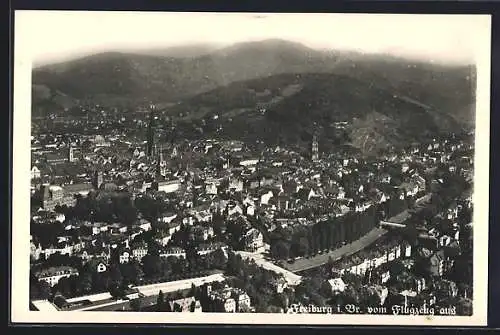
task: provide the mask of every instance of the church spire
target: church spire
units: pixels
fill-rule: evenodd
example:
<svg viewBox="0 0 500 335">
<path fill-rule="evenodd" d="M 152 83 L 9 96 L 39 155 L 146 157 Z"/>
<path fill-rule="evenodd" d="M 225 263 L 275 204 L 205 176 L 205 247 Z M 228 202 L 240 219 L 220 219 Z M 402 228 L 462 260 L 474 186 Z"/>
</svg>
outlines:
<svg viewBox="0 0 500 335">
<path fill-rule="evenodd" d="M 157 158 L 156 173 L 156 175 L 157 179 L 161 179 L 161 178 L 166 176 L 166 162 L 163 157 L 163 147 L 161 144 L 160 147 Z"/>
<path fill-rule="evenodd" d="M 319 159 L 318 146 L 318 142 L 316 133 L 314 133 L 312 139 L 311 155 L 312 161 L 318 161 Z"/>
<path fill-rule="evenodd" d="M 154 151 L 153 153 L 154 147 L 154 128 L 155 112 L 155 108 L 153 104 L 151 104 L 150 107 L 149 121 L 148 125 L 147 134 L 147 148 L 146 153 L 148 157 L 150 157 L 154 155 Z"/>
</svg>

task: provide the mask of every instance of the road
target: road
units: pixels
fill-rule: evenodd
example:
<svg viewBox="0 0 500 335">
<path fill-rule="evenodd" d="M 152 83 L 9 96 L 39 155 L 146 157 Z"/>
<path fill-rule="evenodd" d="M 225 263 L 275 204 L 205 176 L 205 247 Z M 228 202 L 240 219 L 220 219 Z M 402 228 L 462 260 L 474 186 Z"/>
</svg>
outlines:
<svg viewBox="0 0 500 335">
<path fill-rule="evenodd" d="M 95 302 L 110 299 L 112 298 L 111 294 L 108 292 L 103 293 L 96 294 L 80 297 L 78 297 L 67 299 L 67 302 L 71 303 L 86 300 L 90 300 L 88 301 Z"/>
<path fill-rule="evenodd" d="M 368 233 L 357 240 L 349 244 L 347 244 L 338 249 L 309 258 L 304 258 L 298 259 L 292 264 L 287 263 L 284 265 L 288 270 L 296 273 L 317 267 L 327 263 L 330 257 L 335 261 L 345 256 L 349 256 L 366 248 L 378 240 L 387 233 L 387 230 L 380 228 L 374 228 Z M 397 223 L 402 223 L 408 219 L 411 215 L 410 210 L 406 210 L 386 220 L 386 221 Z M 431 198 L 431 194 L 427 194 L 416 200 L 415 207 L 415 211 L 422 209 L 424 204 L 428 202 Z"/>
<path fill-rule="evenodd" d="M 285 269 L 280 267 L 265 259 L 263 255 L 259 253 L 253 253 L 241 251 L 237 251 L 236 253 L 247 259 L 249 258 L 254 260 L 257 264 L 268 270 L 272 271 L 276 273 L 284 275 L 284 277 L 287 281 L 289 285 L 293 285 L 294 286 L 299 284 L 302 278 L 298 275 Z"/>
<path fill-rule="evenodd" d="M 310 258 L 303 258 L 295 260 L 293 264 L 286 263 L 285 266 L 289 271 L 296 272 L 300 272 L 320 266 L 327 263 L 330 258 L 331 258 L 335 261 L 342 257 L 351 255 L 369 246 L 378 240 L 387 233 L 387 230 L 380 228 L 374 228 L 368 233 L 357 240 L 349 244 L 347 244 L 337 249 L 330 252 L 320 254 Z"/>
<path fill-rule="evenodd" d="M 165 293 L 174 292 L 180 290 L 190 289 L 193 283 L 196 286 L 200 286 L 207 283 L 218 281 L 220 282 L 225 280 L 225 277 L 219 273 L 203 277 L 193 278 L 176 281 L 159 283 L 134 287 L 145 296 L 141 298 L 142 305 L 152 305 L 156 303 L 157 296 L 160 290 Z M 84 300 L 90 300 L 94 304 L 73 309 L 73 311 L 114 311 L 122 309 L 129 311 L 130 301 L 126 300 L 102 299 L 107 297 L 110 293 L 103 293 L 90 296 L 69 299 L 74 302 Z M 50 307 L 55 308 L 51 303 L 34 301 L 35 307 L 39 308 L 35 303 L 45 310 L 49 310 Z M 97 298 L 102 298 L 98 300 Z"/>
<path fill-rule="evenodd" d="M 165 293 L 170 292 L 174 292 L 180 290 L 189 289 L 193 283 L 196 286 L 200 286 L 207 283 L 218 281 L 220 282 L 225 280 L 225 277 L 221 274 L 216 274 L 208 276 L 169 282 L 159 283 L 148 285 L 133 287 L 139 290 L 139 292 L 147 296 L 158 295 L 160 290 Z"/>
</svg>

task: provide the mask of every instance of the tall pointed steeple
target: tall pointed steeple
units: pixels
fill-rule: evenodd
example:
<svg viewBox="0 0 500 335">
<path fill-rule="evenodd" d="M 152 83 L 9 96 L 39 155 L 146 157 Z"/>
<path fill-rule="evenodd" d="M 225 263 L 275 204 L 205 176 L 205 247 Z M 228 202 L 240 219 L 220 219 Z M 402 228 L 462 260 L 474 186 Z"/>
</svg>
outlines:
<svg viewBox="0 0 500 335">
<path fill-rule="evenodd" d="M 311 155 L 312 161 L 318 161 L 319 158 L 318 147 L 317 135 L 315 134 L 313 134 L 311 152 L 312 150 Z"/>
<path fill-rule="evenodd" d="M 147 134 L 147 142 L 146 155 L 151 158 L 154 154 L 153 152 L 154 148 L 154 135 L 155 137 L 154 130 L 155 109 L 153 104 L 151 104 L 150 107 L 149 121 L 148 125 Z"/>
<path fill-rule="evenodd" d="M 156 177 L 157 179 L 161 179 L 165 177 L 166 175 L 166 161 L 164 160 L 163 153 L 163 147 L 161 144 L 160 147 L 157 158 L 156 173 Z"/>
</svg>

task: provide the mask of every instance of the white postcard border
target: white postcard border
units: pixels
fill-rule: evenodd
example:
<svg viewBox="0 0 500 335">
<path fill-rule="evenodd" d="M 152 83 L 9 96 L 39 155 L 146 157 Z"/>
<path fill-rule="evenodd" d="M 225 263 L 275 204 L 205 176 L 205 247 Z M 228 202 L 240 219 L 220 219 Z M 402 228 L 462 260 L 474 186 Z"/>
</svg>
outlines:
<svg viewBox="0 0 500 335">
<path fill-rule="evenodd" d="M 14 72 L 13 157 L 11 273 L 11 323 L 111 323 L 115 324 L 140 323 L 165 324 L 177 323 L 186 324 L 223 324 L 298 325 L 374 325 L 483 326 L 487 324 L 488 253 L 489 157 L 491 41 L 491 15 L 473 15 L 484 30 L 484 34 L 478 35 L 476 42 L 477 78 L 476 107 L 475 170 L 473 199 L 474 207 L 473 220 L 474 224 L 473 315 L 469 317 L 465 316 L 427 316 L 355 315 L 292 314 L 192 313 L 118 312 L 72 312 L 50 313 L 29 310 L 29 219 L 31 99 L 31 66 L 30 29 L 35 29 L 30 24 L 30 18 L 36 11 L 15 11 Z M 314 14 L 293 14 L 304 15 L 304 19 L 314 20 Z M 362 14 L 366 15 L 395 15 L 393 14 Z"/>
</svg>

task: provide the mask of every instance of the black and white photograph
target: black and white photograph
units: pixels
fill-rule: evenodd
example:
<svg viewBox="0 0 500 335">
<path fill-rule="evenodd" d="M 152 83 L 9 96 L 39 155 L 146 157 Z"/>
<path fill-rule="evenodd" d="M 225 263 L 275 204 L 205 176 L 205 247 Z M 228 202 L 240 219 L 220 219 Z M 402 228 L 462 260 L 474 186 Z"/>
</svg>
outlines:
<svg viewBox="0 0 500 335">
<path fill-rule="evenodd" d="M 248 324 L 395 325 L 486 325 L 488 272 L 489 132 L 491 23 L 489 15 L 216 13 L 79 11 L 15 11 L 11 305 L 13 322 L 60 323 Z"/>
</svg>

